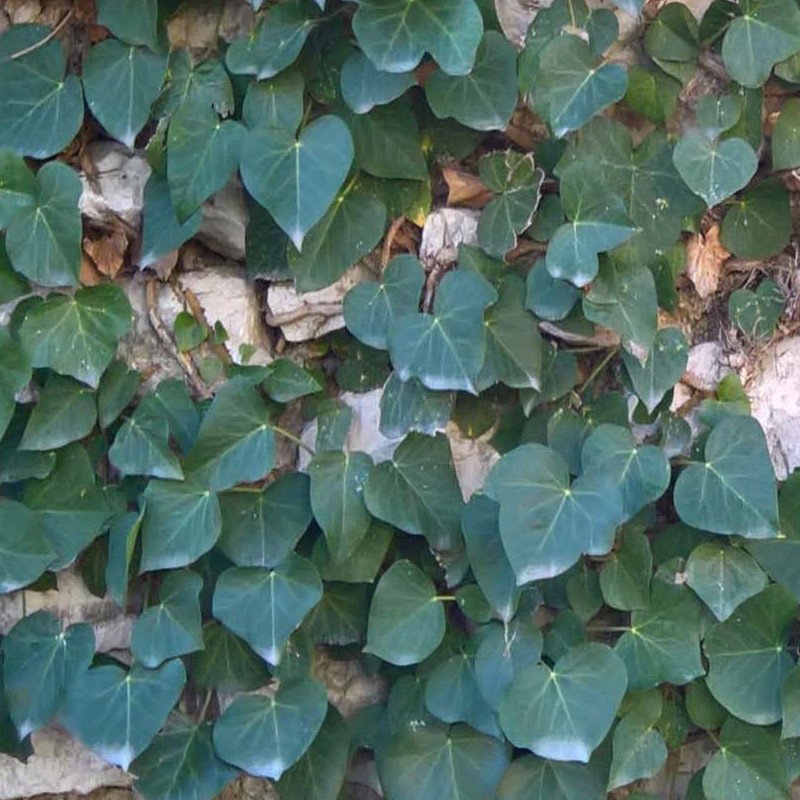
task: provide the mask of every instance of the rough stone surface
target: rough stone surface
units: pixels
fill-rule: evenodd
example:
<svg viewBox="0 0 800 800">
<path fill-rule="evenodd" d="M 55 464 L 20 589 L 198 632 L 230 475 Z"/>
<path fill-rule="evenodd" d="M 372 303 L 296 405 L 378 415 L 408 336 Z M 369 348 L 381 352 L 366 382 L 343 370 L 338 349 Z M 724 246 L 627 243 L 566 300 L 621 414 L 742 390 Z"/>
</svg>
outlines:
<svg viewBox="0 0 800 800">
<path fill-rule="evenodd" d="M 490 440 L 494 432 L 494 428 L 476 439 L 471 439 L 464 436 L 456 424 L 451 422 L 448 426 L 446 431 L 450 444 L 455 469 L 464 500 L 468 501 L 473 494 L 483 487 L 486 478 L 491 468 L 501 456 L 490 444 Z"/>
<path fill-rule="evenodd" d="M 237 261 L 245 261 L 245 243 L 247 220 L 247 211 L 243 188 L 238 181 L 231 181 L 228 185 L 209 199 L 202 207 L 202 222 L 197 238 L 210 249 L 227 258 Z"/>
<path fill-rule="evenodd" d="M 710 341 L 693 346 L 690 350 L 686 370 L 682 379 L 684 383 L 695 389 L 703 391 L 714 391 L 722 378 L 731 371 L 726 350 L 719 341 Z"/>
<path fill-rule="evenodd" d="M 800 466 L 800 337 L 792 337 L 780 341 L 769 347 L 762 355 L 746 388 L 751 401 L 753 414 L 765 430 L 772 460 L 778 479 L 785 479 L 790 472 Z"/>
<path fill-rule="evenodd" d="M 167 28 L 168 36 L 171 49 L 187 48 L 199 55 L 215 50 L 218 36 L 228 42 L 251 31 L 255 23 L 255 15 L 252 7 L 244 0 L 226 0 L 223 4 L 218 3 L 182 4 L 178 12 L 170 18 Z"/>
<path fill-rule="evenodd" d="M 388 688 L 384 678 L 377 676 L 373 677 L 366 674 L 360 662 L 353 660 L 336 660 L 330 657 L 324 649 L 318 647 L 315 659 L 314 668 L 315 676 L 326 686 L 329 702 L 348 720 L 362 708 L 383 702 L 386 698 Z"/>
<path fill-rule="evenodd" d="M 139 228 L 143 206 L 143 192 L 151 171 L 143 155 L 133 154 L 119 143 L 102 140 L 91 144 L 88 149 L 89 157 L 94 167 L 95 173 L 92 177 L 82 173 L 83 190 L 79 203 L 80 212 L 92 220 L 103 223 L 117 216 L 134 228 Z"/>
<path fill-rule="evenodd" d="M 445 266 L 455 263 L 459 245 L 473 245 L 477 243 L 477 228 L 480 217 L 480 211 L 466 209 L 442 208 L 432 212 L 427 218 L 423 228 L 419 255 L 420 259 L 426 266 L 431 267 L 436 265 Z"/>
</svg>

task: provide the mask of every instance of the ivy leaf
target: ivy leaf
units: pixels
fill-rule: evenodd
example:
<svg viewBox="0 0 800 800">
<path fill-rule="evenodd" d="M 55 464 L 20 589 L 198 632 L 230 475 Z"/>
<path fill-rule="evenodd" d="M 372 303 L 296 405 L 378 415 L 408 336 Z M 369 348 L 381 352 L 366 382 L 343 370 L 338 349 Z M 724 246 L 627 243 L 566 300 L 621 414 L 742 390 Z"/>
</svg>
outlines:
<svg viewBox="0 0 800 800">
<path fill-rule="evenodd" d="M 349 453 L 332 451 L 319 453 L 313 457 L 309 465 L 311 505 L 315 516 L 325 536 L 328 552 L 334 562 L 341 563 L 351 556 L 367 533 L 371 519 L 364 502 L 364 484 L 373 466 L 372 460 L 367 454 L 359 452 Z"/>
<path fill-rule="evenodd" d="M 272 216 L 300 251 L 306 234 L 323 216 L 335 198 L 350 168 L 354 152 L 351 135 L 347 127 L 338 117 L 328 115 L 320 118 L 305 128 L 297 140 L 292 132 L 278 129 L 252 130 L 242 145 L 240 168 L 243 182 L 250 193 Z"/>
<path fill-rule="evenodd" d="M 51 39 L 41 44 L 52 32 L 51 28 L 38 25 L 19 24 L 10 26 L 0 38 L 0 119 L 4 120 L 0 134 L 0 147 L 7 147 L 18 154 L 42 160 L 51 157 L 63 150 L 77 133 L 83 121 L 84 109 L 81 82 L 75 75 L 65 75 L 66 60 L 62 43 Z M 30 47 L 30 53 L 12 60 L 8 57 Z"/>
<path fill-rule="evenodd" d="M 461 546 L 461 520 L 463 501 L 455 471 L 448 439 L 441 433 L 432 438 L 415 432 L 407 436 L 394 453 L 391 460 L 373 467 L 364 485 L 364 498 L 367 508 L 372 515 L 411 535 L 424 535 L 434 549 L 446 552 L 458 551 Z"/>
<path fill-rule="evenodd" d="M 0 328 L 0 438 L 4 435 L 11 421 L 16 405 L 15 395 L 30 382 L 32 373 L 25 353 L 4 328 Z"/>
<path fill-rule="evenodd" d="M 197 103 L 185 103 L 171 116 L 167 141 L 167 173 L 173 207 L 180 222 L 185 223 L 210 196 L 223 188 L 239 164 L 240 151 L 247 131 L 240 123 L 230 120 L 221 121 L 214 110 L 208 106 Z"/>
<path fill-rule="evenodd" d="M 327 552 L 324 536 L 318 538 L 312 553 L 312 560 L 324 581 L 335 581 L 349 583 L 373 583 L 393 539 L 391 527 L 374 520 L 359 547 L 351 557 L 340 564 L 334 563 Z"/>
<path fill-rule="evenodd" d="M 281 476 L 275 481 L 259 491 L 233 491 L 220 494 L 220 504 L 222 516 L 222 532 L 218 544 L 220 551 L 239 566 L 275 567 L 286 558 L 308 527 L 312 519 L 312 513 L 309 497 L 309 478 L 299 472 Z"/>
<path fill-rule="evenodd" d="M 352 584 L 336 583 L 329 583 L 324 588 L 322 600 L 315 606 L 304 624 L 304 630 L 315 643 L 334 646 L 342 646 L 359 644 L 363 641 L 366 630 L 367 610 L 368 606 L 367 595 L 367 587 Z"/>
<path fill-rule="evenodd" d="M 483 23 L 480 11 L 474 0 L 370 0 L 360 4 L 353 21 L 353 31 L 362 50 L 377 69 L 392 73 L 407 73 L 417 66 L 426 52 L 430 53 L 441 69 L 451 75 L 465 75 L 472 69 L 483 31 Z"/>
<path fill-rule="evenodd" d="M 83 84 L 88 106 L 95 118 L 112 137 L 122 142 L 128 149 L 132 149 L 137 136 L 147 122 L 150 115 L 151 106 L 159 95 L 166 72 L 167 63 L 165 58 L 141 47 L 131 46 L 112 37 L 96 44 L 89 50 L 83 65 Z"/>
<path fill-rule="evenodd" d="M 681 89 L 681 83 L 658 69 L 635 65 L 628 70 L 628 86 L 624 101 L 635 111 L 657 125 L 664 125 L 674 112 Z"/>
<path fill-rule="evenodd" d="M 16 591 L 38 579 L 53 560 L 55 555 L 51 549 L 43 533 L 36 515 L 20 503 L 10 500 L 2 500 L 0 504 L 0 527 L 4 532 L 0 545 L 0 595 Z"/>
<path fill-rule="evenodd" d="M 310 679 L 282 681 L 273 697 L 257 696 L 239 697 L 227 708 L 214 727 L 213 740 L 217 753 L 226 761 L 253 775 L 278 780 L 290 766 L 296 763 L 307 750 L 318 733 L 326 716 L 328 705 L 325 689 L 317 681 Z"/>
<path fill-rule="evenodd" d="M 81 195 L 81 183 L 74 171 L 61 162 L 50 162 L 40 169 L 36 177 L 36 192 L 31 203 L 19 209 L 8 224 L 6 243 L 8 255 L 15 270 L 41 285 L 50 287 L 77 284 L 81 258 L 81 223 L 78 202 Z"/>
<path fill-rule="evenodd" d="M 108 28 L 116 38 L 133 45 L 144 45 L 155 51 L 158 44 L 157 26 L 158 20 L 158 5 L 157 0 L 97 0 L 97 20 L 98 24 Z"/>
<path fill-rule="evenodd" d="M 334 283 L 354 264 L 373 249 L 382 238 L 386 225 L 386 207 L 381 201 L 357 189 L 348 187 L 338 195 L 321 219 L 310 230 L 304 241 L 302 253 L 290 246 L 288 253 L 288 262 L 298 290 L 302 292 L 318 290 Z"/>
<path fill-rule="evenodd" d="M 135 370 L 128 367 L 125 361 L 118 359 L 107 369 L 102 378 L 97 392 L 98 422 L 102 429 L 108 429 L 118 418 L 134 398 L 142 379 L 141 375 Z"/>
<path fill-rule="evenodd" d="M 144 497 L 146 504 L 141 530 L 142 540 L 141 573 L 162 569 L 174 569 L 189 565 L 213 547 L 220 533 L 221 525 L 221 513 L 217 496 L 194 480 L 190 479 L 184 482 L 153 480 L 148 484 Z"/>
<path fill-rule="evenodd" d="M 158 117 L 171 115 L 183 105 L 188 104 L 210 107 L 223 116 L 231 114 L 234 109 L 233 90 L 230 79 L 223 63 L 215 59 L 207 59 L 194 65 L 187 50 L 181 49 L 171 51 L 168 62 L 167 83 L 154 109 L 154 115 Z M 246 120 L 245 112 L 242 117 Z"/>
<path fill-rule="evenodd" d="M 544 110 L 544 115 L 555 137 L 560 138 L 571 131 L 579 128 L 607 106 L 623 98 L 627 89 L 627 76 L 624 68 L 617 64 L 607 63 L 597 67 L 596 60 L 587 44 L 575 35 L 566 34 L 555 39 L 545 46 L 541 53 L 535 95 L 536 105 Z"/>
<path fill-rule="evenodd" d="M 472 129 L 484 131 L 506 129 L 517 102 L 516 77 L 516 53 L 512 45 L 497 31 L 486 31 L 477 49 L 473 67 L 468 74 L 448 74 L 448 70 L 440 70 L 433 73 L 425 83 L 425 94 L 432 111 L 439 118 L 454 118 L 460 123 Z"/>
<path fill-rule="evenodd" d="M 81 673 L 88 669 L 94 653 L 94 636 L 91 626 L 84 624 L 72 625 L 62 633 L 59 621 L 47 612 L 37 611 L 17 622 L 3 640 L 3 678 L 9 713 L 21 739 L 48 724 L 61 707 L 64 696 Z"/>
<path fill-rule="evenodd" d="M 662 683 L 685 684 L 705 673 L 701 660 L 699 641 L 699 604 L 686 587 L 671 585 L 657 579 L 652 584 L 649 604 L 646 608 L 634 611 L 631 616 L 629 631 L 623 634 L 615 645 L 615 651 L 626 665 L 628 673 L 628 686 L 631 691 L 650 688 Z"/>
<path fill-rule="evenodd" d="M 583 552 L 605 554 L 612 548 L 616 527 L 622 519 L 622 493 L 610 478 L 594 475 L 580 477 L 570 486 L 568 465 L 560 456 L 548 448 L 537 444 L 525 444 L 508 453 L 492 468 L 485 489 L 488 495 L 500 504 L 500 528 L 503 544 L 515 574 L 517 585 L 561 574 L 574 564 Z"/>
<path fill-rule="evenodd" d="M 795 738 L 799 728 L 797 710 L 800 699 L 800 670 L 795 666 L 784 681 L 781 691 L 782 721 L 781 739 Z"/>
<path fill-rule="evenodd" d="M 136 759 L 132 766 L 132 773 L 136 775 L 135 784 L 136 791 L 146 800 L 213 800 L 236 775 L 236 770 L 219 759 L 213 748 L 211 726 L 203 722 L 196 724 L 182 714 L 173 714 L 145 752 Z"/>
<path fill-rule="evenodd" d="M 753 558 L 739 548 L 718 545 L 711 542 L 701 544 L 693 550 L 686 564 L 687 584 L 711 610 L 717 620 L 724 621 L 731 615 L 742 602 L 762 591 L 768 584 L 767 577 Z"/>
<path fill-rule="evenodd" d="M 786 631 L 797 610 L 797 603 L 789 591 L 779 585 L 772 585 L 739 605 L 735 615 L 711 628 L 705 636 L 704 649 L 709 662 L 709 669 L 706 681 L 712 694 L 728 711 L 743 720 L 755 725 L 771 725 L 781 719 L 781 686 L 795 663 L 785 648 Z M 747 691 L 741 691 L 746 684 Z"/>
<path fill-rule="evenodd" d="M 114 357 L 118 339 L 129 332 L 133 318 L 129 301 L 121 288 L 112 284 L 101 285 L 79 289 L 72 298 L 59 294 L 52 294 L 43 302 L 33 307 L 27 312 L 19 330 L 20 341 L 33 367 L 51 369 L 63 375 L 69 375 L 96 389 L 103 373 Z"/>
<path fill-rule="evenodd" d="M 419 663 L 429 656 L 439 645 L 445 633 L 445 617 L 442 604 L 437 598 L 436 588 L 432 582 L 419 568 L 409 561 L 403 560 L 394 563 L 382 576 L 375 591 L 369 613 L 366 652 L 374 654 L 386 662 L 400 666 L 406 666 Z"/>
<path fill-rule="evenodd" d="M 777 800 L 789 796 L 788 781 L 777 738 L 770 731 L 754 727 L 734 718 L 729 718 L 722 728 L 720 739 L 721 748 L 716 752 L 707 766 L 702 778 L 703 791 L 707 800 L 726 800 L 734 796 L 742 796 L 758 800 Z"/>
<path fill-rule="evenodd" d="M 496 292 L 486 280 L 476 274 L 457 270 L 446 274 L 437 287 L 432 314 L 408 314 L 396 317 L 389 328 L 389 349 L 395 369 L 402 381 L 415 376 L 429 389 L 437 390 L 460 389 L 476 395 L 476 381 L 485 357 L 485 343 L 483 313 L 486 307 L 496 300 Z"/>
<path fill-rule="evenodd" d="M 608 733 L 627 686 L 625 666 L 609 647 L 595 642 L 574 647 L 558 660 L 552 669 L 543 664 L 528 667 L 516 675 L 500 706 L 500 723 L 506 735 L 515 746 L 527 749 L 542 757 L 558 761 L 577 761 L 588 763 L 591 755 Z"/>
<path fill-rule="evenodd" d="M 402 437 L 413 430 L 431 436 L 440 431 L 444 431 L 452 411 L 455 395 L 451 392 L 436 392 L 426 389 L 417 379 L 412 378 L 404 382 L 393 371 L 383 389 L 380 402 L 380 431 L 383 436 L 390 439 Z"/>
<path fill-rule="evenodd" d="M 747 0 L 742 6 L 742 15 L 735 18 L 730 22 L 722 44 L 722 56 L 726 69 L 734 81 L 748 88 L 758 88 L 766 81 L 774 65 L 794 55 L 800 48 L 800 10 L 788 0 Z"/>
<path fill-rule="evenodd" d="M 347 106 L 357 114 L 367 114 L 375 107 L 390 103 L 405 93 L 407 89 L 416 84 L 413 72 L 394 73 L 379 70 L 363 52 L 358 50 L 348 57 L 342 67 L 340 82 L 342 98 Z"/>
<path fill-rule="evenodd" d="M 689 132 L 680 139 L 674 149 L 673 160 L 676 168 L 689 188 L 704 200 L 709 207 L 715 206 L 747 185 L 755 173 L 758 165 L 757 157 L 751 146 L 742 139 L 732 138 L 714 142 L 701 133 Z"/>
<path fill-rule="evenodd" d="M 234 567 L 223 572 L 216 584 L 213 601 L 213 615 L 231 630 L 244 639 L 269 664 L 276 665 L 280 662 L 284 646 L 293 632 L 322 597 L 322 585 L 318 574 L 311 563 L 291 552 L 276 568 Z"/>
<path fill-rule="evenodd" d="M 675 486 L 674 501 L 678 516 L 688 525 L 719 534 L 740 535 L 746 538 L 762 539 L 775 537 L 778 529 L 778 514 L 774 475 L 764 433 L 757 421 L 748 416 L 728 416 L 716 425 L 709 436 L 705 448 L 705 459 L 703 463 L 694 462 L 681 473 Z"/>
<path fill-rule="evenodd" d="M 155 415 L 140 406 L 131 418 L 125 421 L 116 434 L 108 453 L 109 462 L 123 475 L 148 475 L 159 478 L 179 480 L 183 480 L 183 472 L 177 459 L 169 447 L 169 425 L 166 419 Z"/>
<path fill-rule="evenodd" d="M 648 538 L 637 530 L 633 529 L 626 532 L 621 546 L 618 551 L 612 552 L 600 571 L 600 586 L 605 603 L 613 608 L 628 611 L 647 608 L 650 600 L 650 582 L 653 564 L 653 559 Z"/>
<path fill-rule="evenodd" d="M 505 774 L 497 790 L 497 800 L 603 800 L 607 797 L 606 784 L 606 776 L 607 768 L 602 759 L 592 758 L 588 764 L 553 761 L 538 758 L 530 754 L 514 760 Z"/>
<path fill-rule="evenodd" d="M 358 284 L 349 291 L 344 300 L 344 318 L 348 329 L 355 337 L 368 346 L 380 349 L 387 349 L 390 329 L 397 318 L 414 313 L 418 310 L 422 288 L 425 282 L 425 274 L 419 261 L 409 254 L 394 257 L 387 265 L 379 282 L 366 281 Z"/>
<path fill-rule="evenodd" d="M 788 245 L 791 233 L 791 217 L 789 193 L 782 183 L 776 180 L 766 180 L 754 187 L 743 192 L 734 202 L 724 219 L 721 228 L 721 241 L 724 247 L 738 257 L 750 259 L 765 259 L 778 254 Z"/>
<path fill-rule="evenodd" d="M 3 180 L 0 186 L 0 228 L 6 229 L 18 210 L 35 204 L 35 196 L 37 192 L 37 184 L 34 175 L 25 163 L 24 159 L 9 149 L 0 149 L 0 172 L 3 176 Z M 4 253 L 0 258 L 5 262 L 6 258 Z"/>
<path fill-rule="evenodd" d="M 216 491 L 228 489 L 239 483 L 254 482 L 264 477 L 274 467 L 275 453 L 275 439 L 268 408 L 257 389 L 244 377 L 232 379 L 220 388 L 204 417 L 196 440 L 186 459 L 185 468 L 190 471 L 202 471 L 207 477 L 209 487 Z"/>
<path fill-rule="evenodd" d="M 60 718 L 67 729 L 90 749 L 106 761 L 127 770 L 133 760 L 146 749 L 164 723 L 180 695 L 186 680 L 186 674 L 182 663 L 176 659 L 166 663 L 156 670 L 149 670 L 135 663 L 128 672 L 117 666 L 102 666 L 84 671 L 76 678 L 66 696 Z"/>
<path fill-rule="evenodd" d="M 271 399 L 279 403 L 287 403 L 296 399 L 321 392 L 324 387 L 318 378 L 310 372 L 287 358 L 279 358 L 269 364 L 266 368 L 266 376 L 262 382 L 262 386 Z"/>
<path fill-rule="evenodd" d="M 628 429 L 608 424 L 602 424 L 589 434 L 583 445 L 582 458 L 583 473 L 602 473 L 612 478 L 621 488 L 624 517 L 629 518 L 634 516 L 648 504 L 657 501 L 668 488 L 671 476 L 670 465 L 662 450 L 652 445 L 637 446 L 633 437 Z"/>
<path fill-rule="evenodd" d="M 558 228 L 551 239 L 546 256 L 546 268 L 553 278 L 566 280 L 580 288 L 591 282 L 595 277 L 599 268 L 598 253 L 612 249 L 627 240 L 636 230 L 628 221 L 623 200 L 615 194 L 598 194 L 596 190 L 598 183 L 598 174 L 579 162 L 562 174 L 561 199 L 564 210 L 571 221 Z"/>
<path fill-rule="evenodd" d="M 761 282 L 754 292 L 748 289 L 736 289 L 729 296 L 728 310 L 731 320 L 745 335 L 754 339 L 767 339 L 771 337 L 780 317 L 785 309 L 786 299 L 780 287 L 772 281 L 767 279 Z"/>
<path fill-rule="evenodd" d="M 202 649 L 201 620 L 199 597 L 202 586 L 201 576 L 189 571 L 175 571 L 166 575 L 159 589 L 159 602 L 148 607 L 134 622 L 132 630 L 131 650 L 135 658 L 148 668 L 155 668 L 168 659 Z"/>
<path fill-rule="evenodd" d="M 297 59 L 304 44 L 315 23 L 302 8 L 300 2 L 292 0 L 273 7 L 262 17 L 254 32 L 237 38 L 231 44 L 226 53 L 226 64 L 230 72 L 235 75 L 255 75 L 258 80 L 271 78 L 289 66 Z"/>
<path fill-rule="evenodd" d="M 664 738 L 655 727 L 655 720 L 648 720 L 640 714 L 632 713 L 623 717 L 615 730 L 613 740 L 613 756 L 608 787 L 610 791 L 638 780 L 651 777 L 659 771 L 666 761 L 668 753 Z"/>
<path fill-rule="evenodd" d="M 124 608 L 126 604 L 128 587 L 130 579 L 130 569 L 143 515 L 132 512 L 127 512 L 113 519 L 109 529 L 108 552 L 108 559 L 105 574 L 105 579 L 108 592 L 117 605 Z"/>
<path fill-rule="evenodd" d="M 685 371 L 688 360 L 688 345 L 682 332 L 677 328 L 667 327 L 656 331 L 655 338 L 644 363 L 626 350 L 622 350 L 622 359 L 634 389 L 639 398 L 651 415 L 669 391 L 681 377 Z"/>
<path fill-rule="evenodd" d="M 775 171 L 790 169 L 800 165 L 800 100 L 791 97 L 782 105 L 780 115 L 774 126 L 771 143 L 772 165 Z"/>
</svg>

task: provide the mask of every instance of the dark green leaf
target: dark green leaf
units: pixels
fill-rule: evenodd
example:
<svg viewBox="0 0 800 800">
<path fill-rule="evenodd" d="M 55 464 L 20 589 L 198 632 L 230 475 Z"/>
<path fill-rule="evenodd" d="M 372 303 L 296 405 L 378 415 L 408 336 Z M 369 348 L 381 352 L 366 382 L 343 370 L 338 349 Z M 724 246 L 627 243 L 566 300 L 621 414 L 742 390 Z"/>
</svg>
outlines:
<svg viewBox="0 0 800 800">
<path fill-rule="evenodd" d="M 668 392 L 684 373 L 688 359 L 688 345 L 682 332 L 677 328 L 659 328 L 656 333 L 655 338 L 644 363 L 625 349 L 622 353 L 622 359 L 635 391 L 651 415 Z"/>
<path fill-rule="evenodd" d="M 455 397 L 454 392 L 437 392 L 427 389 L 415 377 L 403 382 L 393 371 L 384 387 L 380 402 L 380 433 L 389 439 L 402 437 L 413 430 L 431 436 L 440 431 L 444 431 L 451 414 Z"/>
<path fill-rule="evenodd" d="M 95 425 L 97 414 L 94 393 L 73 379 L 54 375 L 46 383 L 40 394 L 39 401 L 34 407 L 19 446 L 23 450 L 45 451 L 57 449 L 88 435 Z"/>
<path fill-rule="evenodd" d="M 778 321 L 784 310 L 786 303 L 786 298 L 780 287 L 769 279 L 761 282 L 755 291 L 747 289 L 737 289 L 729 295 L 728 311 L 732 322 L 747 336 L 754 339 L 769 339 L 773 334 Z"/>
<path fill-rule="evenodd" d="M 781 252 L 789 242 L 792 227 L 789 194 L 786 188 L 778 180 L 767 180 L 744 192 L 734 201 L 724 219 L 721 228 L 721 242 L 725 248 L 740 258 L 764 260 Z"/>
<path fill-rule="evenodd" d="M 497 800 L 603 800 L 607 797 L 606 786 L 606 776 L 607 768 L 602 759 L 594 758 L 586 765 L 578 763 L 550 761 L 530 755 L 526 755 L 521 758 L 515 759 L 503 777 L 497 791 Z"/>
<path fill-rule="evenodd" d="M 0 504 L 0 527 L 4 532 L 0 544 L 0 595 L 16 591 L 38 579 L 53 560 L 55 555 L 43 533 L 36 515 L 22 504 L 9 500 L 2 500 Z"/>
<path fill-rule="evenodd" d="M 117 432 L 108 453 L 109 461 L 123 475 L 149 475 L 157 478 L 183 480 L 183 472 L 177 459 L 169 447 L 169 426 L 167 420 L 152 413 L 140 406 L 131 418 L 124 422 Z"/>
<path fill-rule="evenodd" d="M 108 28 L 115 37 L 130 44 L 144 45 L 155 51 L 157 44 L 158 0 L 97 0 L 97 20 L 98 24 Z"/>
<path fill-rule="evenodd" d="M 390 103 L 405 93 L 405 91 L 416 83 L 413 72 L 393 73 L 378 70 L 370 59 L 362 51 L 355 51 L 343 65 L 340 79 L 342 98 L 348 107 L 357 114 L 366 114 L 376 107 Z"/>
<path fill-rule="evenodd" d="M 270 675 L 265 662 L 242 640 L 219 623 L 212 621 L 204 626 L 203 633 L 204 649 L 189 656 L 187 664 L 191 681 L 198 689 L 215 689 L 219 691 L 234 692 L 252 691 L 268 683 Z"/>
</svg>

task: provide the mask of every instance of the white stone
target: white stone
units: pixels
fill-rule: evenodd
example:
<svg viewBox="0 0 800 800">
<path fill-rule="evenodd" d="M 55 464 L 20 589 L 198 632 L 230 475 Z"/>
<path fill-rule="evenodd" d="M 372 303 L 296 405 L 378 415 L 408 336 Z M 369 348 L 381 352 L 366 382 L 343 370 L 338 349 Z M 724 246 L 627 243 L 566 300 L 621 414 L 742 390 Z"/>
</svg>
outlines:
<svg viewBox="0 0 800 800">
<path fill-rule="evenodd" d="M 722 378 L 731 371 L 726 350 L 720 342 L 710 341 L 693 346 L 690 350 L 686 370 L 682 378 L 683 382 L 695 389 L 703 391 L 714 391 Z"/>
<path fill-rule="evenodd" d="M 300 294 L 295 287 L 293 282 L 276 282 L 269 285 L 267 296 L 266 322 L 273 327 L 280 327 L 286 340 L 292 342 L 312 340 L 344 327 L 342 304 L 344 297 L 353 285 L 375 277 L 363 264 L 357 264 L 352 267 L 335 283 L 321 290 Z"/>
<path fill-rule="evenodd" d="M 771 456 L 777 477 L 782 480 L 791 472 L 800 466 L 800 336 L 777 341 L 763 353 L 746 388 L 751 401 L 752 413 L 761 424 L 766 434 Z"/>
<path fill-rule="evenodd" d="M 490 440 L 494 433 L 494 428 L 476 439 L 471 439 L 463 435 L 457 424 L 450 422 L 447 427 L 446 434 L 449 440 L 455 469 L 464 500 L 468 501 L 475 492 L 481 489 L 492 466 L 500 459 L 500 454 L 490 445 Z"/>
<path fill-rule="evenodd" d="M 80 212 L 93 220 L 104 222 L 117 216 L 133 227 L 138 229 L 142 216 L 144 187 L 152 171 L 143 155 L 132 153 L 119 143 L 103 140 L 92 143 L 87 150 L 96 174 L 91 178 L 85 174 L 81 174 L 83 189 L 79 204 Z"/>
<path fill-rule="evenodd" d="M 197 237 L 206 247 L 227 258 L 237 261 L 245 261 L 245 242 L 247 222 L 247 209 L 243 190 L 238 181 L 231 181 L 223 189 L 212 196 L 202 207 L 202 222 Z"/>
<path fill-rule="evenodd" d="M 480 211 L 466 209 L 442 208 L 432 212 L 426 219 L 422 233 L 419 258 L 427 266 L 455 264 L 459 245 L 477 245 L 477 228 L 480 217 Z"/>
</svg>

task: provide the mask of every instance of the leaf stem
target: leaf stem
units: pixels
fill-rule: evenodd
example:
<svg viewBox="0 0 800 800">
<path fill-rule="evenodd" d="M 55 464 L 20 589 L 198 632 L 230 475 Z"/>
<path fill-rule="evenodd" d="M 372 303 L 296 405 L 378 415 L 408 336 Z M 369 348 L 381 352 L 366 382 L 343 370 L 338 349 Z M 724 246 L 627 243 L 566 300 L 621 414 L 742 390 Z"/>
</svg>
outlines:
<svg viewBox="0 0 800 800">
<path fill-rule="evenodd" d="M 278 426 L 273 426 L 274 432 L 282 436 L 295 444 L 300 448 L 306 451 L 312 457 L 316 455 L 315 450 L 306 445 L 298 436 Z"/>
<path fill-rule="evenodd" d="M 579 388 L 577 394 L 582 394 L 594 381 L 602 372 L 610 362 L 617 354 L 620 348 L 619 346 L 615 346 L 608 353 L 597 365 L 592 371 L 588 377 Z"/>
<path fill-rule="evenodd" d="M 438 595 L 431 599 L 435 602 L 457 602 L 457 597 L 453 595 Z"/>
<path fill-rule="evenodd" d="M 64 27 L 72 16 L 74 9 L 69 9 L 64 16 L 49 33 L 37 42 L 12 54 L 5 59 L 5 61 L 12 61 L 23 57 L 31 53 L 44 46 L 54 38 Z"/>
</svg>

